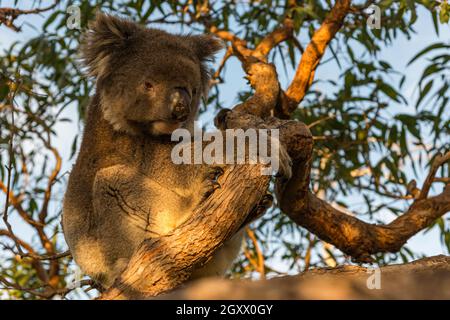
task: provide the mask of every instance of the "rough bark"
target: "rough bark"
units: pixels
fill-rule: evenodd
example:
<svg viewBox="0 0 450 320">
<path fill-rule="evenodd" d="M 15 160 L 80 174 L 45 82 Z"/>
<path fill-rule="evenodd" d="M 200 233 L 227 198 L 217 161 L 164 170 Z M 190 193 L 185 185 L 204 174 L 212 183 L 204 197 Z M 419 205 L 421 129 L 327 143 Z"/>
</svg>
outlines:
<svg viewBox="0 0 450 320">
<path fill-rule="evenodd" d="M 450 210 L 450 187 L 447 187 L 443 193 L 437 196 L 422 200 L 418 200 L 401 216 L 386 225 L 379 225 L 367 223 L 338 210 L 325 201 L 318 198 L 311 192 L 307 192 L 306 196 L 298 201 L 284 197 L 281 207 L 293 221 L 309 230 L 323 240 L 331 243 L 356 261 L 363 262 L 372 262 L 371 254 L 381 252 L 396 252 L 415 234 L 429 226 L 438 218 Z M 293 200 L 293 203 L 288 202 Z"/>
<path fill-rule="evenodd" d="M 310 42 L 303 53 L 295 74 L 294 78 L 286 92 L 281 92 L 282 102 L 278 104 L 276 111 L 279 118 L 289 118 L 292 113 L 303 99 L 312 83 L 314 79 L 315 71 L 319 64 L 329 44 L 339 30 L 342 26 L 345 18 L 350 11 L 351 4 L 351 0 L 337 0 L 320 27 L 314 33 Z"/>
<path fill-rule="evenodd" d="M 133 256 L 128 266 L 122 275 L 108 291 L 103 294 L 102 299 L 136 299 L 156 295 L 176 287 L 189 278 L 192 266 L 205 263 L 214 252 L 218 248 L 238 230 L 255 204 L 261 200 L 267 189 L 270 176 L 260 176 L 261 165 L 250 166 L 238 165 L 226 170 L 220 180 L 222 188 L 216 190 L 213 197 L 208 198 L 186 222 L 172 232 L 160 238 L 150 239 L 144 242 Z"/>
<path fill-rule="evenodd" d="M 157 297 L 161 299 L 450 299 L 450 256 L 436 256 L 405 264 L 384 266 L 379 269 L 380 288 L 376 289 L 375 270 L 357 266 L 343 266 L 336 268 L 327 268 L 313 269 L 299 275 L 282 277 L 256 281 L 246 280 L 228 280 L 213 278 L 201 280 L 187 285 L 170 293 Z"/>
</svg>

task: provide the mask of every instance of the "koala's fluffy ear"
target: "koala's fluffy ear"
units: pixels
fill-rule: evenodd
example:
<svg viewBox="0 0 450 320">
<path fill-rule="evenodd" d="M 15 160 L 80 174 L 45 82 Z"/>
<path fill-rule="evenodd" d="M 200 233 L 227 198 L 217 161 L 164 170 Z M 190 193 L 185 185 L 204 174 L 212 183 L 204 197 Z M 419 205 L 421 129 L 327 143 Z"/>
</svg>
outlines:
<svg viewBox="0 0 450 320">
<path fill-rule="evenodd" d="M 83 36 L 80 50 L 83 62 L 87 68 L 88 74 L 97 78 L 107 77 L 108 63 L 113 55 L 120 54 L 121 49 L 125 49 L 128 43 L 140 29 L 138 25 L 132 22 L 102 13 L 97 13 L 95 20 L 90 23 L 88 30 Z"/>
<path fill-rule="evenodd" d="M 200 61 L 208 61 L 212 60 L 213 56 L 220 50 L 224 48 L 224 43 L 218 38 L 214 36 L 210 35 L 197 35 L 190 37 L 192 47 L 194 50 Z"/>
<path fill-rule="evenodd" d="M 189 37 L 191 47 L 201 62 L 201 72 L 203 87 L 203 93 L 206 98 L 209 87 L 210 71 L 206 63 L 213 60 L 215 54 L 219 51 L 225 47 L 223 41 L 216 37 L 211 35 L 197 35 Z"/>
</svg>

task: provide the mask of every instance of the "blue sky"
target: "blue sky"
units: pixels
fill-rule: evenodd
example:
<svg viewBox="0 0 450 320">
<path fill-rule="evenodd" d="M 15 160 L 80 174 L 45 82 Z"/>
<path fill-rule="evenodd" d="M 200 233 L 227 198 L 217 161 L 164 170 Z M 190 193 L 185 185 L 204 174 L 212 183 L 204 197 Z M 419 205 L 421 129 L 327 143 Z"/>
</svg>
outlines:
<svg viewBox="0 0 450 320">
<path fill-rule="evenodd" d="M 426 64 L 426 59 L 421 59 L 407 68 L 406 63 L 420 50 L 432 43 L 439 41 L 449 42 L 450 36 L 450 25 L 441 26 L 440 35 L 436 36 L 429 13 L 422 9 L 418 13 L 419 18 L 415 28 L 416 34 L 411 41 L 402 36 L 398 37 L 391 46 L 383 48 L 380 58 L 390 63 L 397 70 L 406 74 L 406 81 L 402 93 L 408 101 L 416 101 L 417 95 L 418 77 Z M 77 122 L 77 110 L 69 106 L 64 112 L 64 116 L 73 119 L 72 123 L 59 123 L 56 127 L 57 136 L 55 141 L 56 147 L 60 150 L 63 160 L 62 172 L 70 169 L 73 162 L 69 160 L 72 139 L 80 131 L 80 126 Z M 237 93 L 247 85 L 242 68 L 236 58 L 231 58 L 226 67 L 225 82 L 220 88 L 223 105 L 233 106 L 237 101 Z M 0 49 L 7 48 L 16 40 L 24 41 L 38 34 L 42 23 L 45 19 L 37 14 L 16 20 L 23 25 L 23 33 L 18 34 L 2 26 L 0 28 Z M 412 238 L 408 243 L 409 247 L 415 251 L 430 255 L 445 253 L 444 248 L 441 246 L 437 230 L 433 230 L 425 235 L 421 233 Z M 319 67 L 316 73 L 316 79 L 336 79 L 342 71 L 335 63 L 328 63 Z M 294 70 L 289 70 L 287 76 L 279 64 L 278 69 L 282 84 L 286 84 L 288 79 L 292 78 Z M 363 210 L 358 196 L 351 196 L 348 200 L 355 202 L 350 208 L 356 212 Z M 30 234 L 28 229 L 16 219 L 11 220 L 18 228 L 18 232 L 26 237 Z M 414 112 L 413 107 L 393 106 L 393 112 Z M 384 211 L 383 216 L 384 221 L 390 221 L 394 217 L 389 213 Z M 32 1 L 19 1 L 19 6 L 26 9 Z M 0 6 L 12 6 L 13 0 L 4 1 L 0 1 Z M 206 113 L 202 118 L 203 123 L 211 120 L 211 113 Z M 323 90 L 329 90 L 321 81 L 316 88 Z M 329 50 L 323 60 L 329 59 Z M 301 44 L 308 44 L 300 37 Z M 2 195 L 0 202 L 0 208 L 4 200 Z M 223 51 L 216 60 L 220 61 Z M 44 1 L 43 6 L 51 2 Z"/>
</svg>

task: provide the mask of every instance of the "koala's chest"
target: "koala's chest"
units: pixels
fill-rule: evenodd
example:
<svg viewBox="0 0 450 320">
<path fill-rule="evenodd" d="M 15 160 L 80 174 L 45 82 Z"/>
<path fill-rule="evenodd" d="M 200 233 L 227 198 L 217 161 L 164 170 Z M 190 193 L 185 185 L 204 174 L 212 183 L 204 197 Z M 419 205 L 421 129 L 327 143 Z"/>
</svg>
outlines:
<svg viewBox="0 0 450 320">
<path fill-rule="evenodd" d="M 95 213 L 100 219 L 100 223 L 108 229 L 112 228 L 117 229 L 112 233 L 119 234 L 126 234 L 139 242 L 142 237 L 157 236 L 163 235 L 175 228 L 191 215 L 196 204 L 194 197 L 186 188 L 170 185 L 157 177 L 156 178 L 128 165 L 117 165 L 103 170 L 97 174 L 94 190 L 95 192 L 93 205 Z"/>
<path fill-rule="evenodd" d="M 121 194 L 120 199 L 133 209 L 130 215 L 130 210 L 123 211 L 124 206 L 119 204 L 116 209 L 122 215 L 129 226 L 143 231 L 151 235 L 159 235 L 167 233 L 175 228 L 189 217 L 200 200 L 201 166 L 182 164 L 174 164 L 170 155 L 170 148 L 154 148 L 152 153 L 142 151 L 141 156 L 130 159 L 127 163 L 116 170 L 116 181 L 125 182 L 116 188 Z M 126 181 L 133 181 L 133 192 L 129 192 L 130 184 Z M 130 174 L 126 174 L 127 168 L 139 168 L 130 170 Z"/>
<path fill-rule="evenodd" d="M 191 193 L 195 187 L 196 179 L 201 173 L 203 169 L 201 165 L 187 164 L 176 164 L 172 158 L 172 154 L 174 143 L 167 143 L 163 144 L 149 144 L 144 145 L 138 157 L 132 160 L 137 162 L 136 165 L 140 168 L 141 172 L 151 179 L 157 182 L 166 188 L 176 191 L 184 190 L 181 194 Z"/>
</svg>

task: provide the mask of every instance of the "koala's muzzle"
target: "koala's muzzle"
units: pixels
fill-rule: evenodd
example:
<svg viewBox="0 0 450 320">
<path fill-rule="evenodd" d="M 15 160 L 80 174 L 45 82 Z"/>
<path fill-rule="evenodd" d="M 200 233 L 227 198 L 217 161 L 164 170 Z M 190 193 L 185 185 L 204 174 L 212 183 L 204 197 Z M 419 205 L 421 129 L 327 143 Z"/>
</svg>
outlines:
<svg viewBox="0 0 450 320">
<path fill-rule="evenodd" d="M 182 122 L 186 121 L 191 111 L 190 109 L 191 101 L 191 97 L 187 89 L 182 87 L 176 87 L 171 95 L 171 116 L 173 120 Z"/>
</svg>

